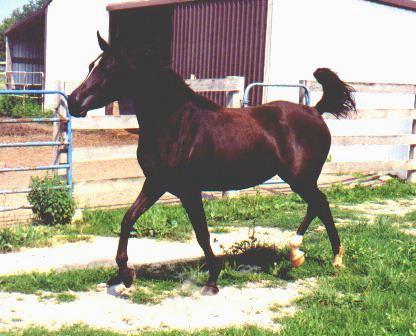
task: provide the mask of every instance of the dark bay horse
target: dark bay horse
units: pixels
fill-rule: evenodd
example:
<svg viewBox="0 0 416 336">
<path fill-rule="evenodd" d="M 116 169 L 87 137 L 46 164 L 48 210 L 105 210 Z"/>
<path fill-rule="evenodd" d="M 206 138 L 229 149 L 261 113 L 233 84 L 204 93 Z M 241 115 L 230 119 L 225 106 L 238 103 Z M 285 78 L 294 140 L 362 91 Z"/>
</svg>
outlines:
<svg viewBox="0 0 416 336">
<path fill-rule="evenodd" d="M 135 221 L 166 192 L 174 194 L 181 200 L 195 231 L 198 242 L 203 250 L 209 272 L 209 278 L 203 290 L 204 295 L 218 293 L 217 280 L 222 266 L 210 247 L 210 238 L 202 202 L 201 191 L 215 191 L 236 190 L 255 186 L 278 174 L 297 193 L 308 203 L 307 213 L 291 243 L 292 248 L 291 259 L 294 266 L 300 266 L 304 260 L 303 252 L 299 250 L 304 233 L 313 219 L 318 216 L 326 227 L 335 258 L 333 264 L 337 267 L 341 267 L 343 251 L 326 197 L 318 188 L 317 181 L 329 151 L 331 142 L 330 133 L 321 115 L 325 111 L 342 118 L 355 109 L 351 87 L 342 82 L 330 69 L 322 68 L 315 71 L 314 76 L 323 87 L 323 97 L 315 108 L 284 101 L 277 101 L 255 107 L 235 109 L 223 108 L 196 93 L 188 87 L 182 78 L 167 66 L 161 64 L 152 52 L 147 51 L 128 53 L 121 48 L 110 45 L 98 35 L 99 45 L 103 52 L 90 66 L 88 77 L 70 96 L 68 102 L 71 115 L 77 117 L 86 117 L 87 111 L 104 106 L 123 97 L 129 97 L 134 103 L 140 128 L 140 141 L 137 153 L 137 158 L 146 178 L 141 193 L 123 218 L 116 260 L 119 268 L 118 275 L 109 281 L 109 285 L 123 282 L 129 288 L 136 273 L 128 267 L 127 242 Z"/>
</svg>

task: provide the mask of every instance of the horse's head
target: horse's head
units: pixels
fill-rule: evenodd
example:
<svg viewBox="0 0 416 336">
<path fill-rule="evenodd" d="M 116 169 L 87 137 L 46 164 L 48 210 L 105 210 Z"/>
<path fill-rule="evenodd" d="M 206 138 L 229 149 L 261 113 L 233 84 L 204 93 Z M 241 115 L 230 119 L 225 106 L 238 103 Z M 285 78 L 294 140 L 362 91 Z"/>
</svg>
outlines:
<svg viewBox="0 0 416 336">
<path fill-rule="evenodd" d="M 88 111 L 94 109 L 106 106 L 108 104 L 121 98 L 128 86 L 128 82 L 132 75 L 137 70 L 130 57 L 120 48 L 111 45 L 102 38 L 97 31 L 98 43 L 103 53 L 94 61 L 90 64 L 88 75 L 84 81 L 73 91 L 69 97 L 68 102 L 69 111 L 72 116 L 79 117 L 85 117 Z"/>
</svg>

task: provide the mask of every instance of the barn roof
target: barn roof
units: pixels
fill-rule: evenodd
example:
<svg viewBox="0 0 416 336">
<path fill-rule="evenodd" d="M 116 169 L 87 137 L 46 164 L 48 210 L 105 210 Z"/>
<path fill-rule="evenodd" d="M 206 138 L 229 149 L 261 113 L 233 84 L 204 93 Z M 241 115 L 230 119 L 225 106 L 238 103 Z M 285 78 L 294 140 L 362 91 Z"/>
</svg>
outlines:
<svg viewBox="0 0 416 336">
<path fill-rule="evenodd" d="M 130 1 L 126 1 L 114 3 L 107 5 L 107 10 L 112 11 L 124 10 L 136 8 L 155 6 L 168 5 L 182 3 L 198 1 L 199 0 L 132 0 Z"/>
<path fill-rule="evenodd" d="M 131 1 L 126 1 L 111 3 L 107 5 L 107 11 L 115 11 L 131 9 L 144 7 L 165 5 L 182 3 L 198 1 L 200 0 L 129 0 Z M 404 9 L 409 10 L 416 11 L 416 0 L 366 0 L 372 2 Z"/>
<path fill-rule="evenodd" d="M 107 11 L 113 11 L 124 10 L 143 7 L 166 5 L 190 2 L 197 1 L 199 0 L 131 0 L 127 1 L 107 4 Z M 46 9 L 53 0 L 47 0 L 42 8 L 36 12 L 33 13 L 24 19 L 16 23 L 6 30 L 5 34 L 9 35 L 13 33 L 17 33 L 24 30 L 37 21 L 42 18 L 45 14 Z M 366 0 L 368 1 L 384 5 L 392 6 L 398 8 L 409 10 L 416 11 L 416 0 Z"/>
<path fill-rule="evenodd" d="M 404 9 L 416 11 L 416 1 L 414 0 L 366 0 L 368 1 L 391 6 Z"/>
<path fill-rule="evenodd" d="M 46 0 L 42 8 L 26 17 L 24 19 L 17 22 L 10 27 L 5 31 L 5 35 L 9 35 L 18 33 L 23 32 L 27 29 L 33 24 L 35 24 L 42 20 L 45 14 L 46 9 L 53 0 Z"/>
</svg>

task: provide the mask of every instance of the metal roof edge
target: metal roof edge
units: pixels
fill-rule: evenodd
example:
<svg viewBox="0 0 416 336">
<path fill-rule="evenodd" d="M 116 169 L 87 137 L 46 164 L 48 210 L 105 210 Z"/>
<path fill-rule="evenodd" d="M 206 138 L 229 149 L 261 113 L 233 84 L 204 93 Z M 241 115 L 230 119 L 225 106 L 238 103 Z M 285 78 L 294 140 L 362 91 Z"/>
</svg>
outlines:
<svg viewBox="0 0 416 336">
<path fill-rule="evenodd" d="M 28 25 L 33 21 L 44 15 L 47 8 L 53 0 L 47 0 L 44 4 L 42 8 L 26 17 L 20 20 L 14 24 L 5 31 L 5 35 L 8 35 Z"/>
<path fill-rule="evenodd" d="M 416 1 L 410 0 L 366 0 L 368 1 L 380 4 L 394 7 L 407 10 L 416 11 Z"/>
<path fill-rule="evenodd" d="M 132 1 L 127 1 L 115 3 L 111 3 L 106 6 L 107 11 L 118 11 L 131 9 L 138 8 L 149 7 L 154 6 L 169 5 L 199 1 L 197 0 L 130 0 Z"/>
</svg>

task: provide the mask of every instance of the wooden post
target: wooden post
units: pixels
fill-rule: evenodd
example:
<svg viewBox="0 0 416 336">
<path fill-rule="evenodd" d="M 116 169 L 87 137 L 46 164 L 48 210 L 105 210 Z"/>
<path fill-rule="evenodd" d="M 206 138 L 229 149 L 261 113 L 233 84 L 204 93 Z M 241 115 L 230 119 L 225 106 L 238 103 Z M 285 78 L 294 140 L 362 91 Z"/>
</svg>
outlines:
<svg viewBox="0 0 416 336">
<path fill-rule="evenodd" d="M 411 144 L 409 148 L 409 161 L 414 160 L 416 160 L 416 156 L 415 153 L 416 149 L 416 145 L 415 144 Z M 407 181 L 410 182 L 416 182 L 416 170 L 411 170 L 407 172 Z M 416 134 L 416 119 L 413 119 L 412 122 L 411 134 Z M 415 104 L 416 106 L 416 101 Z"/>
<path fill-rule="evenodd" d="M 238 90 L 229 92 L 227 95 L 227 100 L 226 107 L 231 108 L 238 108 L 242 107 L 242 103 L 244 95 L 244 91 L 245 79 L 244 77 L 232 76 L 228 76 L 225 78 L 234 81 L 235 79 L 238 83 Z"/>
</svg>

